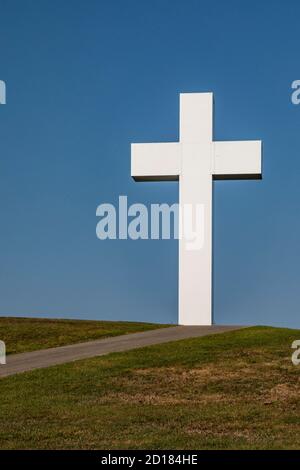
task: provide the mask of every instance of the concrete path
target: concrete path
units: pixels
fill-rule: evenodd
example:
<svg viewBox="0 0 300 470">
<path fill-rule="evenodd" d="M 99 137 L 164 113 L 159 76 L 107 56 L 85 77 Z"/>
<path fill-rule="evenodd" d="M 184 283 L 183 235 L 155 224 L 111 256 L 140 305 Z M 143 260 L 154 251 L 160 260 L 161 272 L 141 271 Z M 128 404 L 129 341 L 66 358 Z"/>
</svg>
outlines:
<svg viewBox="0 0 300 470">
<path fill-rule="evenodd" d="M 0 365 L 0 377 L 5 377 L 15 374 L 65 363 L 92 357 L 105 355 L 114 352 L 125 351 L 151 345 L 159 344 L 184 339 L 209 335 L 244 328 L 240 326 L 225 326 L 213 325 L 211 326 L 177 326 L 124 335 L 65 346 L 12 355 L 7 355 L 7 365 Z"/>
</svg>

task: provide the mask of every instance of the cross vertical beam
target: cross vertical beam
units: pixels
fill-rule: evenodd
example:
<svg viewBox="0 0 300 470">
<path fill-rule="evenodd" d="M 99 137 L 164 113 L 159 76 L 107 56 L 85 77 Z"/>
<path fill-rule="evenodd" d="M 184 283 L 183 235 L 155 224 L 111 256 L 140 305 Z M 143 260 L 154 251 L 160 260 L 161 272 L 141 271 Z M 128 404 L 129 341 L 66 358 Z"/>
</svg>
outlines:
<svg viewBox="0 0 300 470">
<path fill-rule="evenodd" d="M 211 156 L 213 100 L 213 93 L 200 93 L 196 94 L 180 94 L 180 141 L 182 152 L 182 159 L 181 172 L 179 178 L 179 204 L 184 209 L 184 204 L 190 204 L 194 207 L 202 203 L 204 213 L 203 224 L 203 246 L 197 250 L 188 250 L 188 241 L 183 236 L 179 241 L 179 323 L 193 325 L 211 325 L 212 321 L 211 300 L 212 286 L 212 193 Z"/>
</svg>

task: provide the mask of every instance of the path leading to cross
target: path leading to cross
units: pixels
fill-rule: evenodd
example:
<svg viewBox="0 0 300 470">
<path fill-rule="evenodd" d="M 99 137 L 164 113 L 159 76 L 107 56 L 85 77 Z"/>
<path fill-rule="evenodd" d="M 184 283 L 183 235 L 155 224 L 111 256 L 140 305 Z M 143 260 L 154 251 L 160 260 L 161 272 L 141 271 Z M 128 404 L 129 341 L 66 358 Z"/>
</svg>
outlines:
<svg viewBox="0 0 300 470">
<path fill-rule="evenodd" d="M 217 325 L 189 327 L 179 326 L 165 328 L 130 334 L 113 337 L 82 343 L 18 354 L 8 355 L 6 365 L 0 365 L 0 378 L 36 369 L 45 368 L 52 366 L 88 358 L 105 355 L 114 352 L 122 352 L 147 346 L 190 338 L 205 336 L 211 334 L 221 333 L 238 329 L 245 328 L 241 326 Z"/>
</svg>

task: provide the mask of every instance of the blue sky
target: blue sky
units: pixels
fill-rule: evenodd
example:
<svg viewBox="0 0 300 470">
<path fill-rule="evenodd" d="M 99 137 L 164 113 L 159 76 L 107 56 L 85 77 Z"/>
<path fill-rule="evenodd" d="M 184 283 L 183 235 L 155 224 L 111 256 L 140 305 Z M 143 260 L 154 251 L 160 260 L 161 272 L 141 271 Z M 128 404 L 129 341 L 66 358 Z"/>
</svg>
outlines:
<svg viewBox="0 0 300 470">
<path fill-rule="evenodd" d="M 285 325 L 300 327 L 300 268 L 299 264 L 300 214 L 300 107 L 291 103 L 291 82 L 300 78 L 299 57 L 300 44 L 299 29 L 300 2 L 294 0 L 282 1 L 120 0 L 25 0 L 0 0 L 1 21 L 0 34 L 0 78 L 7 83 L 7 105 L 0 107 L 0 315 L 39 316 L 177 322 L 177 292 L 178 248 L 175 240 L 101 241 L 96 238 L 96 207 L 103 202 L 117 202 L 119 194 L 127 194 L 129 203 L 173 203 L 178 201 L 178 183 L 135 183 L 130 177 L 130 142 L 178 141 L 179 92 L 213 91 L 215 102 L 215 140 L 263 139 L 264 149 L 264 177 L 262 181 L 215 181 L 214 186 L 214 322 L 221 323 Z"/>
</svg>

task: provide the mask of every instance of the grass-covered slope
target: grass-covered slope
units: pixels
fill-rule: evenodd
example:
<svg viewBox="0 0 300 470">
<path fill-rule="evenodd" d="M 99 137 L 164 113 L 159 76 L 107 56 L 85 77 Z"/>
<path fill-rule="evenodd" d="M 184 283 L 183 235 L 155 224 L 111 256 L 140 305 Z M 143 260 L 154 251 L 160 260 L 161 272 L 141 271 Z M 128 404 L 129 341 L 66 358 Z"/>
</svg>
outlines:
<svg viewBox="0 0 300 470">
<path fill-rule="evenodd" d="M 262 327 L 255 327 L 213 336 L 175 342 L 122 353 L 118 353 L 27 373 L 0 380 L 1 397 L 0 406 L 0 448 L 44 448 L 165 449 L 241 449 L 300 448 L 300 368 L 291 363 L 291 342 L 300 338 L 300 331 Z"/>
<path fill-rule="evenodd" d="M 139 332 L 162 327 L 168 325 L 162 325 L 146 323 L 126 322 L 94 321 L 70 320 L 26 318 L 18 318 L 0 317 L 0 340 L 5 341 L 8 354 L 25 352 L 70 344 L 130 333 Z"/>
</svg>

